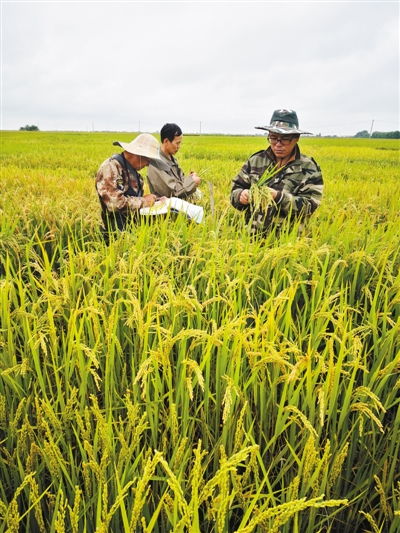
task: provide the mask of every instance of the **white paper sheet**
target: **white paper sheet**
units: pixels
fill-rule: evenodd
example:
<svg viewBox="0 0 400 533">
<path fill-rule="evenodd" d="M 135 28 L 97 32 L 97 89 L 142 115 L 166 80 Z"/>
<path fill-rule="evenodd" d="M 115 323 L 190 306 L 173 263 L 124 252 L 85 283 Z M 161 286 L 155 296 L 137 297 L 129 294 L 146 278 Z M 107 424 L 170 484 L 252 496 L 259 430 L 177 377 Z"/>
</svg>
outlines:
<svg viewBox="0 0 400 533">
<path fill-rule="evenodd" d="M 196 205 L 176 197 L 172 197 L 165 200 L 156 202 L 152 207 L 145 207 L 140 209 L 140 215 L 158 215 L 167 214 L 170 209 L 185 213 L 188 217 L 198 223 L 202 223 L 204 215 L 204 211 L 203 207 Z"/>
</svg>

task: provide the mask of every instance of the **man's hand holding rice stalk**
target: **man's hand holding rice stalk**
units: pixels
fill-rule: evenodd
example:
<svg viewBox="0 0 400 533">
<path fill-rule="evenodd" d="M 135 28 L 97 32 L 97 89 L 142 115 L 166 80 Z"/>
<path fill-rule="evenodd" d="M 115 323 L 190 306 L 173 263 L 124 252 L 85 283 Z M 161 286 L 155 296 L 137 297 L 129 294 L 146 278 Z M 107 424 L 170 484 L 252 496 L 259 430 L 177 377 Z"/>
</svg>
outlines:
<svg viewBox="0 0 400 533">
<path fill-rule="evenodd" d="M 274 203 L 274 200 L 277 194 L 276 190 L 264 186 L 265 183 L 269 181 L 272 177 L 276 175 L 280 168 L 274 167 L 273 169 L 266 171 L 258 181 L 251 184 L 250 189 L 243 190 L 240 197 L 240 201 L 245 205 L 251 203 L 255 211 L 261 210 L 262 211 L 266 211 L 270 205 Z"/>
</svg>

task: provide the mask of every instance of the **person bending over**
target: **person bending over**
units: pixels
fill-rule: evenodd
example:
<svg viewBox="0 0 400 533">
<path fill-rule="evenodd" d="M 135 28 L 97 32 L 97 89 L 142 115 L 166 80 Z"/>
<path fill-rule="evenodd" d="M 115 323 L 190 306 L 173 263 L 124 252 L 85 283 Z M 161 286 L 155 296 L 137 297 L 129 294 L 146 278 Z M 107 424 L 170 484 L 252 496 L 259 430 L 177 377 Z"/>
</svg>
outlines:
<svg viewBox="0 0 400 533">
<path fill-rule="evenodd" d="M 113 155 L 101 164 L 96 175 L 96 187 L 101 207 L 101 214 L 105 231 L 125 229 L 128 222 L 138 220 L 140 208 L 152 206 L 157 199 L 155 194 L 144 195 L 143 186 L 143 179 L 138 171 L 149 165 L 153 161 L 160 161 L 159 143 L 153 136 L 147 133 L 142 133 L 129 143 L 117 142 L 112 143 L 124 149 L 122 153 Z"/>
</svg>

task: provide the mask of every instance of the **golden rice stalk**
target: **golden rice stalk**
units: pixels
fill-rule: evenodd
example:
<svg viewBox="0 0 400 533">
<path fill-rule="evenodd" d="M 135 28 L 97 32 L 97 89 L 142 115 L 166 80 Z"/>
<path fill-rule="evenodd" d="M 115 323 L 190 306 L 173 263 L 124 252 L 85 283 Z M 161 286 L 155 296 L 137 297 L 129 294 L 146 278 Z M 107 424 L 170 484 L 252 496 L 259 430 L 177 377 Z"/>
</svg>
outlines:
<svg viewBox="0 0 400 533">
<path fill-rule="evenodd" d="M 43 517 L 42 510 L 39 499 L 40 498 L 39 491 L 39 487 L 35 479 L 32 477 L 30 481 L 31 499 L 35 502 L 34 509 L 35 518 L 41 533 L 46 533 L 46 529 Z"/>
<path fill-rule="evenodd" d="M 259 447 L 258 445 L 253 445 L 245 448 L 234 454 L 220 464 L 220 467 L 216 473 L 206 484 L 200 494 L 199 499 L 200 503 L 208 499 L 208 498 L 212 498 L 216 487 L 219 485 L 225 474 L 223 473 L 226 471 L 234 471 L 238 465 L 242 463 L 250 456 L 250 457 L 258 451 Z M 221 445 L 221 450 L 223 449 Z"/>
<path fill-rule="evenodd" d="M 26 472 L 29 473 L 33 471 L 34 469 L 34 462 L 36 458 L 36 457 L 41 455 L 41 452 L 35 442 L 32 442 L 30 449 L 29 454 L 26 461 Z"/>
<path fill-rule="evenodd" d="M 171 332 L 167 331 L 168 335 L 165 337 L 156 350 L 150 350 L 151 356 L 155 362 L 162 366 L 166 369 L 171 367 L 170 354 L 173 347 L 173 340 Z M 160 330 L 165 328 L 159 328 Z"/>
<path fill-rule="evenodd" d="M 192 500 L 197 499 L 198 497 L 198 492 L 200 484 L 203 483 L 202 462 L 203 457 L 209 453 L 205 450 L 201 450 L 202 442 L 199 438 L 197 447 L 194 450 L 194 457 L 193 466 L 190 477 L 191 478 Z"/>
<path fill-rule="evenodd" d="M 329 492 L 338 478 L 341 472 L 343 464 L 347 456 L 349 447 L 349 442 L 346 442 L 343 447 L 341 451 L 336 455 L 331 469 L 330 474 L 328 480 L 327 489 Z"/>
<path fill-rule="evenodd" d="M 64 420 L 75 420 L 77 409 L 78 411 L 78 402 L 77 398 L 78 392 L 78 388 L 73 386 L 70 392 L 70 395 L 66 403 L 65 408 L 62 414 Z"/>
<path fill-rule="evenodd" d="M 174 501 L 170 495 L 169 493 L 164 493 L 163 500 L 164 507 L 165 507 L 168 512 L 172 512 L 174 507 Z"/>
<path fill-rule="evenodd" d="M 234 446 L 233 451 L 235 452 L 239 450 L 243 445 L 244 433 L 244 428 L 243 421 L 246 409 L 248 404 L 247 400 L 246 400 L 243 407 L 240 412 L 236 425 L 236 428 L 234 440 Z"/>
<path fill-rule="evenodd" d="M 363 511 L 359 511 L 359 513 L 363 515 L 367 519 L 369 523 L 372 527 L 373 529 L 373 533 L 381 533 L 381 530 L 376 523 L 372 516 L 368 513 Z"/>
<path fill-rule="evenodd" d="M 7 506 L 1 499 L 0 501 L 0 517 L 1 519 L 5 519 L 6 518 L 7 510 Z"/>
<path fill-rule="evenodd" d="M 227 383 L 227 385 L 224 396 L 222 401 L 223 409 L 222 419 L 224 424 L 225 424 L 229 416 L 233 402 L 233 392 L 236 396 L 240 396 L 240 391 L 236 384 L 235 384 L 233 379 L 229 375 L 224 375 L 223 378 Z"/>
<path fill-rule="evenodd" d="M 381 481 L 378 477 L 377 475 L 373 475 L 374 479 L 376 483 L 376 485 L 375 489 L 379 495 L 381 508 L 383 510 L 385 517 L 389 520 L 391 520 L 393 516 L 393 512 L 387 500 L 383 486 Z"/>
<path fill-rule="evenodd" d="M 322 458 L 318 460 L 318 476 L 314 479 L 313 486 L 314 494 L 317 495 L 320 491 L 320 489 L 324 473 L 328 468 L 328 465 L 331 454 L 330 451 L 331 446 L 330 445 L 330 440 L 328 439 L 325 444 L 324 451 Z"/>
<path fill-rule="evenodd" d="M 67 505 L 66 499 L 65 498 L 61 492 L 59 504 L 55 521 L 55 529 L 56 533 L 65 533 L 65 513 Z"/>
<path fill-rule="evenodd" d="M 107 512 L 109 500 L 108 495 L 108 485 L 107 481 L 102 481 L 98 489 L 102 496 L 102 508 L 101 506 L 102 514 L 102 520 L 104 524 L 107 524 Z"/>
<path fill-rule="evenodd" d="M 270 205 L 274 203 L 274 201 L 270 189 L 267 187 L 260 186 L 256 183 L 253 183 L 249 189 L 250 201 L 255 211 L 261 210 L 262 211 L 266 211 Z"/>
<path fill-rule="evenodd" d="M 84 450 L 86 451 L 91 460 L 95 461 L 96 459 L 95 454 L 92 443 L 87 440 L 84 440 L 83 443 Z"/>
<path fill-rule="evenodd" d="M 7 424 L 7 414 L 6 403 L 6 399 L 4 395 L 0 393 L 0 427 L 5 427 Z"/>
<path fill-rule="evenodd" d="M 24 376 L 30 369 L 29 363 L 29 359 L 27 358 L 23 358 L 21 363 L 16 364 L 12 367 L 7 368 L 4 370 L 2 370 L 1 375 L 6 376 L 13 374 L 16 375 L 14 376 L 20 375 Z"/>
<path fill-rule="evenodd" d="M 384 434 L 384 431 L 382 423 L 372 411 L 369 406 L 369 405 L 363 402 L 354 402 L 350 407 L 350 411 L 357 411 L 362 414 L 360 415 L 365 415 L 376 424 L 380 432 Z M 363 417 L 361 416 L 360 431 L 360 435 L 362 435 L 363 424 Z"/>
<path fill-rule="evenodd" d="M 195 374 L 198 384 L 204 393 L 204 378 L 200 368 L 196 360 L 190 359 L 185 359 L 181 362 L 186 366 L 187 370 L 186 382 L 188 387 L 189 396 L 192 401 L 193 399 L 192 373 Z"/>
<path fill-rule="evenodd" d="M 54 430 L 61 433 L 63 429 L 62 422 L 59 416 L 58 417 L 49 403 L 43 400 L 39 400 L 36 402 L 36 406 L 41 415 L 41 425 L 45 430 L 49 440 L 53 440 L 54 434 Z"/>
<path fill-rule="evenodd" d="M 326 407 L 326 395 L 323 387 L 319 387 L 317 394 L 318 401 L 319 407 L 319 418 L 321 427 L 323 427 L 324 423 Z"/>
<path fill-rule="evenodd" d="M 240 464 L 244 462 L 248 457 L 259 450 L 259 445 L 252 445 L 247 447 L 240 450 L 229 457 L 224 464 L 226 468 L 230 469 L 235 468 Z"/>
<path fill-rule="evenodd" d="M 61 479 L 62 472 L 61 465 L 66 465 L 65 461 L 57 445 L 52 441 L 45 440 L 43 445 L 43 449 L 42 456 L 46 462 L 51 475 L 57 479 Z"/>
<path fill-rule="evenodd" d="M 332 500 L 319 502 L 317 501 L 321 496 L 312 500 L 306 501 L 301 505 L 295 503 L 293 508 L 289 507 L 285 509 L 280 513 L 274 519 L 271 529 L 267 530 L 271 533 L 280 533 L 280 526 L 286 524 L 289 519 L 296 513 L 304 509 L 311 507 L 330 507 L 340 505 L 347 504 L 348 500 Z M 298 503 L 303 500 L 297 500 Z M 288 501 L 289 505 L 294 502 L 289 502 Z"/>
<path fill-rule="evenodd" d="M 125 323 L 128 327 L 133 328 L 136 324 L 136 329 L 140 332 L 145 330 L 144 312 L 142 308 L 141 302 L 135 297 L 131 291 L 128 291 L 129 299 L 129 305 L 133 307 L 133 311 L 127 318 Z M 139 340 L 141 345 L 142 341 L 141 336 L 139 335 Z"/>
<path fill-rule="evenodd" d="M 287 382 L 292 382 L 296 380 L 301 374 L 302 370 L 303 370 L 307 367 L 309 359 L 309 355 L 306 355 L 299 357 L 298 360 L 295 365 L 292 366 L 290 374 L 287 377 Z"/>
<path fill-rule="evenodd" d="M 297 407 L 291 405 L 284 407 L 284 410 L 290 411 L 294 413 L 294 416 L 290 417 L 293 420 L 301 426 L 308 430 L 310 433 L 312 436 L 313 434 L 316 439 L 318 435 L 316 431 L 310 422 L 307 418 Z M 299 422 L 300 420 L 301 424 Z"/>
<path fill-rule="evenodd" d="M 228 418 L 231 409 L 232 403 L 232 378 L 228 377 L 229 376 L 224 376 L 224 377 L 228 382 L 222 402 L 223 407 L 223 411 L 222 418 L 223 424 L 225 424 Z"/>
<path fill-rule="evenodd" d="M 127 424 L 127 428 L 131 431 L 139 424 L 140 426 L 143 422 L 143 419 L 140 418 L 140 409 L 138 405 L 133 403 L 130 397 L 130 393 L 128 390 L 125 395 L 125 404 L 127 412 L 126 417 L 125 424 Z"/>
<path fill-rule="evenodd" d="M 82 471 L 84 483 L 85 490 L 85 494 L 90 498 L 91 497 L 93 493 L 92 489 L 93 485 L 91 481 L 91 472 L 92 470 L 89 464 L 89 463 L 84 462 L 83 464 L 82 462 Z"/>
<path fill-rule="evenodd" d="M 171 469 L 168 463 L 162 456 L 162 454 L 160 454 L 159 462 L 165 471 L 168 476 L 167 481 L 168 485 L 174 493 L 176 502 L 181 513 L 185 523 L 189 526 L 190 524 L 190 517 L 192 513 L 184 497 L 183 491 L 179 481 Z"/>
<path fill-rule="evenodd" d="M 99 363 L 98 355 L 99 349 L 95 349 L 88 346 L 80 342 L 74 344 L 74 349 L 80 352 L 84 352 L 91 364 L 89 367 L 89 370 L 93 377 L 95 382 L 96 387 L 99 391 L 102 380 L 97 372 L 100 366 L 100 361 Z M 90 309 L 98 313 L 98 310 Z"/>
<path fill-rule="evenodd" d="M 348 503 L 348 499 L 340 500 L 333 500 L 321 501 L 324 495 L 308 500 L 308 501 L 304 498 L 298 500 L 294 500 L 268 509 L 262 512 L 258 512 L 256 516 L 250 522 L 247 526 L 239 529 L 234 533 L 252 533 L 256 526 L 263 523 L 275 517 L 272 527 L 268 529 L 268 533 L 279 533 L 279 527 L 284 524 L 296 513 L 310 507 L 328 507 L 341 505 L 345 505 Z"/>
<path fill-rule="evenodd" d="M 359 335 L 354 335 L 353 340 L 352 347 L 352 351 L 355 359 L 359 360 L 363 350 L 363 344 L 361 340 Z"/>
<path fill-rule="evenodd" d="M 25 476 L 21 484 L 16 490 L 14 494 L 13 498 L 11 502 L 8 506 L 6 511 L 4 503 L 1 507 L 3 512 L 5 512 L 6 521 L 8 528 L 7 533 L 19 533 L 19 523 L 22 517 L 20 516 L 19 509 L 17 501 L 19 494 L 23 491 L 26 486 L 30 484 L 36 472 L 31 472 Z"/>
<path fill-rule="evenodd" d="M 24 457 L 28 455 L 31 445 L 35 438 L 35 433 L 34 429 L 29 422 L 27 416 L 25 416 L 25 420 L 20 430 L 19 437 L 17 444 L 17 452 L 20 457 Z"/>
<path fill-rule="evenodd" d="M 300 481 L 300 476 L 295 476 L 295 477 L 290 484 L 288 490 L 288 499 L 291 500 L 295 500 L 299 497 L 298 496 Z"/>
<path fill-rule="evenodd" d="M 85 420 L 82 418 L 81 413 L 77 410 L 75 414 L 76 419 L 81 435 L 83 441 L 90 442 L 91 438 L 90 415 L 87 407 L 86 406 L 84 411 L 85 415 Z"/>
<path fill-rule="evenodd" d="M 189 398 L 192 402 L 194 397 L 193 392 L 193 385 L 191 375 L 190 375 L 185 378 L 185 380 Z"/>
<path fill-rule="evenodd" d="M 118 494 L 116 498 L 109 511 L 104 513 L 105 515 L 104 519 L 104 523 L 107 527 L 106 531 L 110 531 L 108 527 L 112 517 L 120 506 L 125 497 L 128 490 L 132 485 L 136 481 L 132 480 L 126 484 Z M 108 498 L 104 497 L 103 506 L 106 511 L 108 503 Z M 107 485 L 107 483 L 104 484 Z M 108 488 L 107 491 L 108 494 Z"/>
<path fill-rule="evenodd" d="M 121 468 L 125 461 L 127 457 L 131 456 L 130 447 L 125 437 L 125 434 L 120 430 L 119 430 L 117 426 L 115 429 L 116 433 L 116 437 L 118 440 L 121 446 L 118 455 L 117 464 L 118 470 Z M 119 418 L 119 422 L 122 427 L 122 421 L 120 417 Z"/>
<path fill-rule="evenodd" d="M 218 504 L 216 510 L 217 518 L 216 525 L 216 529 L 218 533 L 222 533 L 225 529 L 226 516 L 227 514 L 229 503 L 229 483 L 228 470 L 226 466 L 228 461 L 226 455 L 224 448 L 221 445 L 220 450 L 221 457 L 220 462 L 221 475 L 219 479 L 219 491 Z"/>
<path fill-rule="evenodd" d="M 103 450 L 101 458 L 100 463 L 99 469 L 100 467 L 100 480 L 105 482 L 106 484 L 107 480 L 107 470 L 108 466 L 110 463 L 109 453 L 107 450 Z"/>
<path fill-rule="evenodd" d="M 243 506 L 246 504 L 245 493 L 243 485 L 243 475 L 241 475 L 235 470 L 231 472 L 231 477 L 234 490 L 232 491 L 236 496 Z"/>
<path fill-rule="evenodd" d="M 311 476 L 311 472 L 312 472 L 317 461 L 318 454 L 317 450 L 315 446 L 315 439 L 313 435 L 310 435 L 305 445 L 303 453 L 303 459 L 304 461 L 302 473 L 303 482 L 306 483 L 308 482 Z"/>
<path fill-rule="evenodd" d="M 254 446 L 253 447 L 253 448 L 250 452 L 250 458 L 243 477 L 244 480 L 247 479 L 250 474 L 250 472 L 253 472 L 254 478 L 256 482 L 257 487 L 260 483 L 259 466 L 258 468 L 257 458 L 259 447 L 258 445 Z"/>
<path fill-rule="evenodd" d="M 174 458 L 173 457 L 172 469 L 175 470 L 180 466 L 183 459 L 184 454 L 187 448 L 188 443 L 189 439 L 188 437 L 183 437 L 185 438 L 182 438 L 180 443 L 177 449 L 176 450 Z"/>
<path fill-rule="evenodd" d="M 18 504 L 15 498 L 14 498 L 9 505 L 7 509 L 6 519 L 6 523 L 8 528 L 6 533 L 19 533 L 19 523 L 21 518 L 19 513 Z"/>
<path fill-rule="evenodd" d="M 24 396 L 20 401 L 15 412 L 15 414 L 13 420 L 10 420 L 10 424 L 9 425 L 11 432 L 15 431 L 18 425 L 18 423 L 21 417 L 22 417 L 24 405 L 25 405 L 26 399 Z"/>
<path fill-rule="evenodd" d="M 376 394 L 371 391 L 369 387 L 363 386 L 359 386 L 353 393 L 353 397 L 364 396 L 364 395 L 369 397 L 373 402 L 374 406 L 376 410 L 380 410 L 384 413 L 387 411 Z"/>
<path fill-rule="evenodd" d="M 142 390 L 141 397 L 145 401 L 147 391 L 146 384 L 147 386 L 146 380 L 146 376 L 154 372 L 154 361 L 153 356 L 151 356 L 144 360 L 139 369 L 135 378 L 133 385 L 140 383 L 140 386 Z"/>
<path fill-rule="evenodd" d="M 135 491 L 135 494 L 131 513 L 130 524 L 130 530 L 135 531 L 139 520 L 141 511 L 146 501 L 147 494 L 149 489 L 148 484 L 150 480 L 154 474 L 155 469 L 157 465 L 160 461 L 163 453 L 156 451 L 153 458 L 148 458 L 145 465 L 142 477 L 138 481 Z"/>
<path fill-rule="evenodd" d="M 74 504 L 72 508 L 69 505 L 68 507 L 70 518 L 71 529 L 71 533 L 78 533 L 79 529 L 79 516 L 81 500 L 82 492 L 79 486 L 75 486 L 75 493 Z"/>
<path fill-rule="evenodd" d="M 169 422 L 172 440 L 174 447 L 176 446 L 178 440 L 179 432 L 178 417 L 177 412 L 176 403 L 172 402 L 170 404 L 170 411 Z"/>
<path fill-rule="evenodd" d="M 108 428 L 107 422 L 104 416 L 99 407 L 98 403 L 98 399 L 96 395 L 92 394 L 91 393 L 90 398 L 92 402 L 92 405 L 90 409 L 93 414 L 96 421 L 96 425 L 99 431 L 100 436 L 103 448 L 109 453 L 112 448 L 112 443 L 111 434 Z"/>
<path fill-rule="evenodd" d="M 102 477 L 100 465 L 95 461 L 90 461 L 82 464 L 83 471 L 86 490 L 87 489 L 88 491 L 92 484 L 91 481 L 90 476 L 90 472 L 94 473 L 96 480 L 97 483 L 100 483 Z"/>
</svg>

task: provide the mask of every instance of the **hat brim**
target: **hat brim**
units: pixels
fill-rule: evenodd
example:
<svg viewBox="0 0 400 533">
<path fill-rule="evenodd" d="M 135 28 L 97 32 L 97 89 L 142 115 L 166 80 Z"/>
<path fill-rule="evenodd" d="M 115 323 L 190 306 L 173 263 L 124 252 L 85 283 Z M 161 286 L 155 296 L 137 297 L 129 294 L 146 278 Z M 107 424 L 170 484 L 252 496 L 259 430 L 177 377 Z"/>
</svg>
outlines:
<svg viewBox="0 0 400 533">
<path fill-rule="evenodd" d="M 120 146 L 124 150 L 134 155 L 145 157 L 151 161 L 161 161 L 161 158 L 159 154 L 157 155 L 154 154 L 154 151 L 151 151 L 136 145 L 132 143 L 126 143 L 118 141 L 114 141 L 112 145 Z"/>
<path fill-rule="evenodd" d="M 307 134 L 312 135 L 312 133 L 301 130 L 295 128 L 291 128 L 270 126 L 256 126 L 255 129 L 259 129 L 270 132 L 290 135 L 295 134 L 301 135 L 302 134 Z"/>
</svg>

